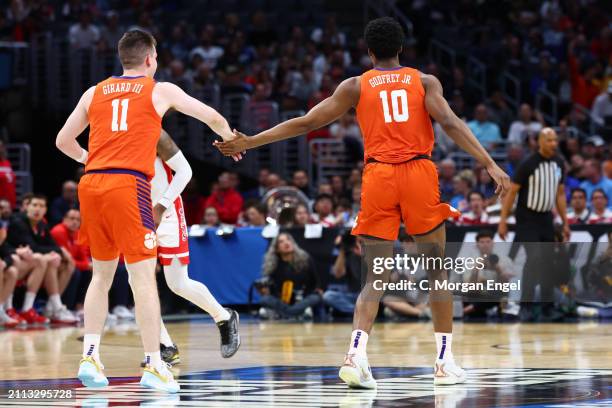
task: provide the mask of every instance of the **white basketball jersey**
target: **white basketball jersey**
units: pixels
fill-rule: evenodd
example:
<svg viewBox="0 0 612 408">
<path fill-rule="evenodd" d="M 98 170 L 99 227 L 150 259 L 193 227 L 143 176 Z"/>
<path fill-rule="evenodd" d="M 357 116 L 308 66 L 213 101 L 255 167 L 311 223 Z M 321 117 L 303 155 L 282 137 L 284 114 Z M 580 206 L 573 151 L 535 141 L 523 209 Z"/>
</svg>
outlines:
<svg viewBox="0 0 612 408">
<path fill-rule="evenodd" d="M 157 202 L 161 199 L 169 184 L 172 179 L 172 174 L 170 168 L 158 157 L 156 157 L 154 166 L 155 170 L 155 174 L 151 182 L 152 202 L 154 206 Z"/>
</svg>

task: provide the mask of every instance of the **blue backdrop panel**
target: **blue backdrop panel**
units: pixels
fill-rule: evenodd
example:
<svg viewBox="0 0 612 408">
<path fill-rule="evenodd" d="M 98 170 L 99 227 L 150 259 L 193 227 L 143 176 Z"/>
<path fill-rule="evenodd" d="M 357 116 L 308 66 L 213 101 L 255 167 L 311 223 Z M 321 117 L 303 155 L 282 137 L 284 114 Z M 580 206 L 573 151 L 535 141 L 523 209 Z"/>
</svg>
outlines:
<svg viewBox="0 0 612 408">
<path fill-rule="evenodd" d="M 216 228 L 207 229 L 205 237 L 189 237 L 190 253 L 190 261 L 189 273 L 190 277 L 205 284 L 221 304 L 247 304 L 249 288 L 253 281 L 261 277 L 261 267 L 264 255 L 269 242 L 261 236 L 262 228 L 258 227 L 236 228 L 234 235 L 227 237 L 220 237 L 215 234 Z M 253 301 L 258 301 L 256 296 Z"/>
</svg>

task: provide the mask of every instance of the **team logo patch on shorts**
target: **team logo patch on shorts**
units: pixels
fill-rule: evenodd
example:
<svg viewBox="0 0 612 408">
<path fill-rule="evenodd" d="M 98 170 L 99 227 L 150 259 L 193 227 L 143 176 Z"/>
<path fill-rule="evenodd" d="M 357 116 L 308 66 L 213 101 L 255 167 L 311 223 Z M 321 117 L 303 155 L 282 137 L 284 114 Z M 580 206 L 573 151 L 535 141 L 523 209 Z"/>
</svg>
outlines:
<svg viewBox="0 0 612 408">
<path fill-rule="evenodd" d="M 144 246 L 148 249 L 153 249 L 157 246 L 157 241 L 155 232 L 150 232 L 145 235 L 144 240 Z"/>
</svg>

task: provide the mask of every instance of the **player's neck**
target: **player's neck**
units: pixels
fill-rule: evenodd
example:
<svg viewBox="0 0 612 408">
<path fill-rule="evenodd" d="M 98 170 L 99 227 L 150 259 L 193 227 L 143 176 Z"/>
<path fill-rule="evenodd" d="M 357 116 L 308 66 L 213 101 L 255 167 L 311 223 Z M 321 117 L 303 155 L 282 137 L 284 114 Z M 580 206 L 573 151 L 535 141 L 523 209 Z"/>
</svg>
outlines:
<svg viewBox="0 0 612 408">
<path fill-rule="evenodd" d="M 145 70 L 139 69 L 127 69 L 129 70 L 124 70 L 122 76 L 125 77 L 129 77 L 146 76 L 146 74 Z"/>
<path fill-rule="evenodd" d="M 401 67 L 398 57 L 394 57 L 394 58 L 382 60 L 377 60 L 374 64 L 374 68 L 389 69 Z"/>
</svg>

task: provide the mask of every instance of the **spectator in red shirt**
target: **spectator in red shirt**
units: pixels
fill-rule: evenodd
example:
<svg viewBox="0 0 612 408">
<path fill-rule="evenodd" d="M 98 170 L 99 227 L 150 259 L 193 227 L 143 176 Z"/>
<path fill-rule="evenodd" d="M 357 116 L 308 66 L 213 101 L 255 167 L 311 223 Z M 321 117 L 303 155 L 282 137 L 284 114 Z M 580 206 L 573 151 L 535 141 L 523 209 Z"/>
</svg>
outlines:
<svg viewBox="0 0 612 408">
<path fill-rule="evenodd" d="M 182 196 L 186 221 L 189 226 L 196 224 L 200 224 L 204 216 L 204 211 L 206 207 L 206 199 L 200 194 L 197 182 L 195 178 L 192 178 L 183 191 Z"/>
<path fill-rule="evenodd" d="M 53 238 L 58 245 L 66 250 L 72 255 L 76 268 L 80 271 L 90 271 L 92 266 L 90 255 L 87 247 L 78 243 L 77 239 L 81 221 L 80 211 L 77 209 L 70 209 L 65 214 L 62 222 L 53 227 L 50 232 Z"/>
<path fill-rule="evenodd" d="M 16 178 L 10 162 L 7 157 L 6 147 L 2 141 L 0 141 L 0 199 L 5 199 L 9 201 L 11 208 L 15 208 L 16 204 Z"/>
<path fill-rule="evenodd" d="M 579 104 L 588 109 L 590 109 L 594 99 L 598 96 L 600 89 L 595 82 L 598 65 L 592 62 L 583 67 L 580 67 L 580 61 L 576 54 L 577 48 L 584 48 L 586 45 L 586 41 L 583 35 L 579 35 L 577 39 L 572 40 L 569 46 L 568 55 L 568 63 L 570 71 L 571 80 L 572 98 L 574 103 Z"/>
<path fill-rule="evenodd" d="M 489 224 L 489 218 L 485 206 L 485 198 L 483 194 L 479 191 L 473 191 L 468 194 L 469 207 L 470 211 L 462 214 L 458 222 L 459 225 L 482 225 Z"/>
<path fill-rule="evenodd" d="M 218 179 L 218 188 L 206 201 L 205 207 L 213 207 L 217 210 L 221 222 L 228 224 L 236 224 L 238 217 L 243 205 L 243 198 L 236 190 L 231 187 L 231 183 L 230 174 L 227 172 L 222 172 Z"/>
</svg>

